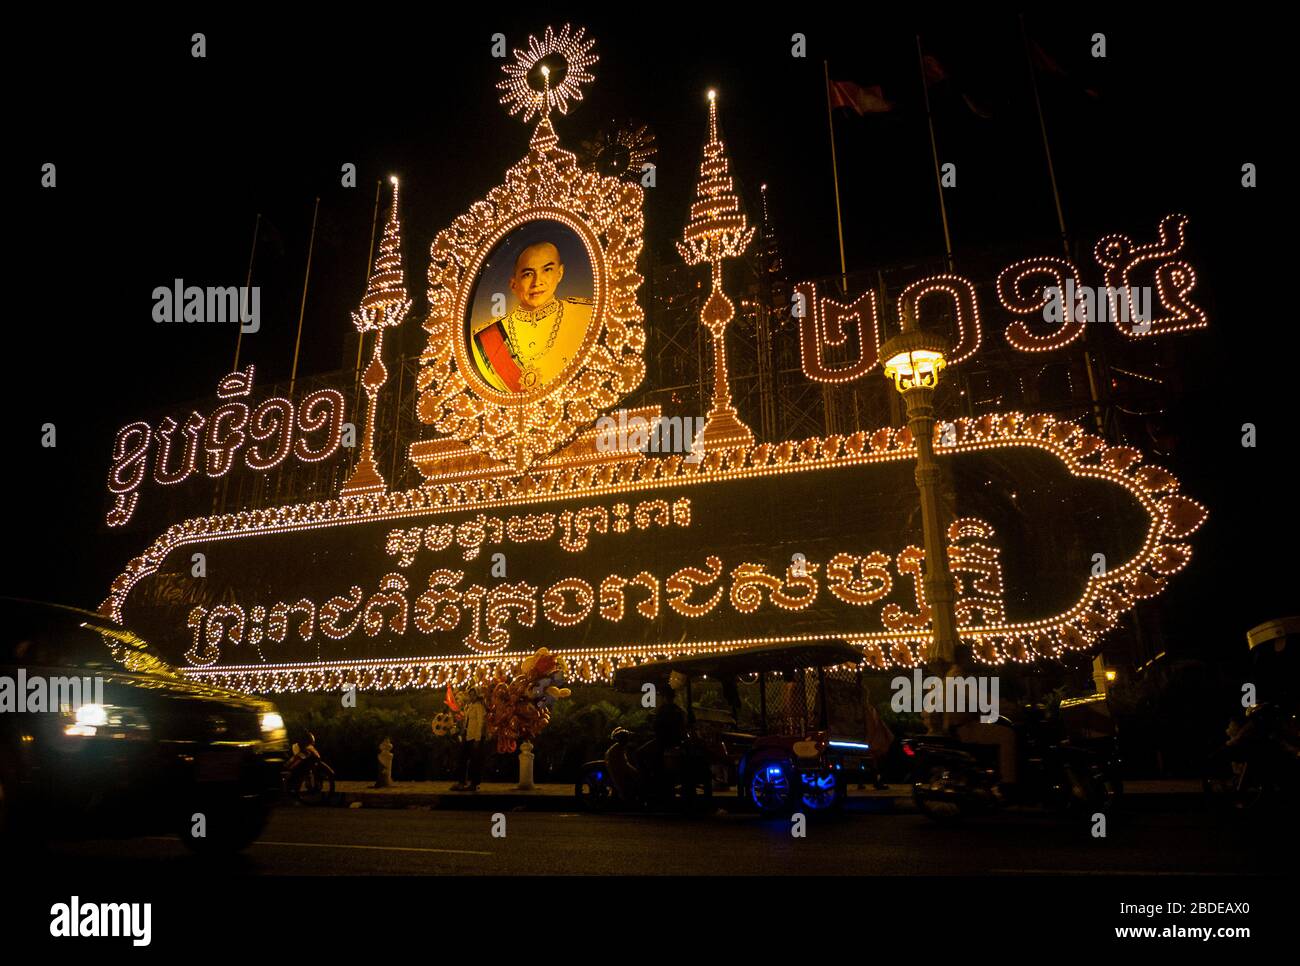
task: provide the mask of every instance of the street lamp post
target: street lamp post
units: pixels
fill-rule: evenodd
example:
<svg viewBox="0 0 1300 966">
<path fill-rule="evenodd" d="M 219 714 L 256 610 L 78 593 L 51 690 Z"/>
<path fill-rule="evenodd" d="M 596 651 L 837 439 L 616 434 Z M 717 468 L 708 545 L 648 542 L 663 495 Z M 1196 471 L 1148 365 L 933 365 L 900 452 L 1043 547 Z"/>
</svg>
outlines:
<svg viewBox="0 0 1300 966">
<path fill-rule="evenodd" d="M 940 473 L 934 452 L 934 395 L 951 345 L 941 333 L 923 331 L 916 327 L 912 311 L 905 307 L 903 314 L 903 331 L 885 342 L 881 348 L 885 376 L 891 380 L 905 402 L 909 429 L 917 451 L 916 482 L 920 495 L 926 564 L 924 587 L 932 615 L 932 647 L 924 662 L 946 673 L 956 667 L 958 638 L 955 613 L 955 586 L 949 567 L 938 490 Z"/>
</svg>

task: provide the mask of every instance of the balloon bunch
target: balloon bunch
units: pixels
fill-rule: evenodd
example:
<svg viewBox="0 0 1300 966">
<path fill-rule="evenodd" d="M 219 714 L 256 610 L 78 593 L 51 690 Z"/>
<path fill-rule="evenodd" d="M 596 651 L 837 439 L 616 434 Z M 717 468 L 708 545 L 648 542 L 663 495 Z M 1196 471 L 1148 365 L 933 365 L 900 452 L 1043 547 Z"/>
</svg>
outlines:
<svg viewBox="0 0 1300 966">
<path fill-rule="evenodd" d="M 532 741 L 549 722 L 551 708 L 557 700 L 570 697 L 571 690 L 563 686 L 568 674 L 568 668 L 563 658 L 554 656 L 544 647 L 522 662 L 519 673 L 510 678 L 501 670 L 485 690 L 489 726 L 495 735 L 499 753 L 513 753 L 521 743 Z"/>
</svg>

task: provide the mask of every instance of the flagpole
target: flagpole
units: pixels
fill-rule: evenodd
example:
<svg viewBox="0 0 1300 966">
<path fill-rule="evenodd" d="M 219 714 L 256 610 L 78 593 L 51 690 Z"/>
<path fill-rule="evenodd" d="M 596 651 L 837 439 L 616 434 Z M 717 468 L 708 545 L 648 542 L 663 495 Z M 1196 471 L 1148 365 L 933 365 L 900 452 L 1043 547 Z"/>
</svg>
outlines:
<svg viewBox="0 0 1300 966">
<path fill-rule="evenodd" d="M 372 264 L 374 244 L 382 183 L 382 179 L 376 181 L 376 191 L 372 221 L 372 232 L 370 238 L 370 249 L 368 253 L 366 264 L 366 281 L 368 282 Z M 355 370 L 354 392 L 359 395 L 361 372 L 362 353 L 364 342 L 364 333 L 359 333 L 358 348 Z"/>
<path fill-rule="evenodd" d="M 835 200 L 837 229 L 843 294 L 847 295 L 847 273 L 842 223 L 840 193 L 838 182 L 838 175 L 829 74 L 828 61 L 823 60 L 827 107 Z"/>
<path fill-rule="evenodd" d="M 245 292 L 251 288 L 251 278 L 254 262 L 257 243 L 260 229 L 261 213 L 259 212 L 256 217 L 255 228 L 246 278 Z M 242 318 L 237 337 L 236 349 L 232 371 L 238 369 L 243 330 Z M 248 298 L 251 305 L 251 294 Z"/>
<path fill-rule="evenodd" d="M 1026 55 L 1036 110 L 1045 153 L 1048 171 L 1058 219 L 1058 223 L 1064 254 L 1068 257 L 1070 253 L 1061 200 L 1054 168 L 1054 164 L 1049 142 L 1033 61 L 1029 46 L 1023 14 L 1019 14 L 1019 19 L 1022 42 Z"/>
<path fill-rule="evenodd" d="M 945 244 L 947 264 L 950 272 L 954 266 L 952 247 L 937 150 L 937 143 L 928 93 L 928 84 L 925 73 L 924 57 L 920 37 L 917 33 L 916 38 L 919 68 L 921 72 L 921 76 L 925 107 L 933 158 Z"/>
<path fill-rule="evenodd" d="M 1063 252 L 1067 260 L 1071 257 L 1060 195 L 1037 82 L 1036 72 L 1029 44 L 1023 12 L 1019 17 L 1021 36 L 1031 83 L 1057 216 Z M 1102 403 L 1099 382 L 1092 354 L 1087 345 L 1087 336 L 1085 335 L 1083 354 L 1094 421 L 1099 434 L 1105 437 L 1105 408 Z"/>
<path fill-rule="evenodd" d="M 308 255 L 303 287 L 294 353 L 292 362 L 289 395 L 292 398 L 298 363 L 306 299 L 308 288 L 319 206 L 319 197 L 316 197 L 315 203 Z"/>
</svg>

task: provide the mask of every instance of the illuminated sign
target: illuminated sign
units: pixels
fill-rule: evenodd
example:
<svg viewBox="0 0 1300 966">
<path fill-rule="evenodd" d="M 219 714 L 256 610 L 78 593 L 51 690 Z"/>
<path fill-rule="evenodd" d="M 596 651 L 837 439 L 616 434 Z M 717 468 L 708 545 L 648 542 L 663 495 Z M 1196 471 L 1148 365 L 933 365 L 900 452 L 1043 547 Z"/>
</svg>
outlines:
<svg viewBox="0 0 1300 966">
<path fill-rule="evenodd" d="M 928 635 L 917 512 L 910 479 L 914 455 L 906 430 L 886 430 L 710 453 L 697 465 L 677 456 L 502 479 L 193 520 L 171 528 L 115 583 L 108 608 L 204 677 L 257 690 L 320 688 L 351 680 L 368 687 L 435 686 L 544 645 L 567 656 L 585 680 L 603 676 L 617 663 L 662 653 L 729 649 L 763 642 L 840 637 L 860 644 L 873 667 L 914 666 Z M 1191 557 L 1185 539 L 1203 520 L 1204 508 L 1177 493 L 1176 479 L 1127 448 L 1109 448 L 1071 423 L 1008 415 L 956 423 L 954 445 L 940 448 L 958 514 L 948 533 L 958 595 L 959 626 L 982 662 L 1029 661 L 1090 645 L 1138 600 L 1154 595 Z M 191 553 L 207 556 L 207 576 L 189 578 Z"/>
<path fill-rule="evenodd" d="M 1088 321 L 1106 317 L 1128 338 L 1139 339 L 1208 326 L 1207 314 L 1190 300 L 1197 278 L 1191 266 L 1181 258 L 1188 218 L 1174 213 L 1161 220 L 1156 242 L 1140 246 L 1123 234 L 1108 235 L 1094 245 L 1094 257 L 1100 269 L 1100 304 L 1070 298 L 1066 312 L 1058 307 L 1066 302 L 1061 295 L 1082 286 L 1080 270 L 1069 259 L 1053 256 L 1032 257 L 1007 266 L 997 277 L 996 288 L 1000 308 L 1006 313 L 1002 336 L 1011 347 L 1024 352 L 1041 352 L 1064 348 L 1080 338 Z M 811 380 L 829 383 L 845 382 L 865 377 L 879 365 L 878 350 L 883 340 L 884 313 L 878 293 L 869 290 L 848 304 L 823 295 L 812 281 L 794 285 L 794 314 L 799 319 L 803 370 Z M 958 364 L 975 355 L 984 337 L 975 284 L 965 276 L 946 274 L 916 280 L 903 289 L 897 300 L 897 325 L 909 310 L 923 328 L 938 304 L 946 303 L 955 330 L 949 364 Z M 1133 318 L 1128 307 L 1152 302 L 1138 290 L 1144 281 L 1154 286 L 1159 315 L 1152 309 L 1148 318 Z M 830 351 L 848 346 L 850 338 L 858 348 L 857 358 L 849 362 L 829 363 Z"/>
<path fill-rule="evenodd" d="M 254 366 L 244 370 L 231 373 L 218 382 L 217 398 L 230 400 L 207 414 L 192 411 L 183 423 L 168 415 L 155 427 L 144 421 L 132 422 L 118 431 L 113 446 L 108 488 L 112 503 L 105 520 L 109 526 L 123 526 L 131 520 L 148 485 L 171 486 L 202 478 L 218 479 L 239 468 L 263 474 L 290 458 L 314 463 L 333 457 L 341 448 L 346 404 L 340 391 L 324 388 L 303 396 L 296 404 L 284 397 L 266 398 L 255 406 L 239 400 L 252 392 Z"/>
<path fill-rule="evenodd" d="M 564 656 L 580 681 L 606 679 L 618 665 L 668 654 L 716 652 L 769 643 L 839 638 L 856 644 L 872 668 L 916 667 L 931 639 L 912 436 L 903 428 L 757 444 L 730 402 L 724 335 L 735 310 L 723 283 L 723 261 L 741 253 L 752 239 L 730 177 L 713 93 L 697 195 L 679 250 L 688 263 L 710 266 L 711 290 L 700 311 L 714 358 L 712 409 L 689 454 L 608 445 L 609 414 L 644 378 L 645 331 L 638 297 L 644 190 L 578 166 L 550 124 L 590 82 L 591 40 L 565 26 L 517 51 L 502 85 L 510 112 L 538 118 L 525 157 L 433 241 L 430 259 L 428 341 L 419 363 L 417 417 L 438 435 L 408 445 L 424 485 L 391 491 L 372 460 L 385 328 L 401 325 L 411 305 L 402 273 L 396 178 L 387 228 L 354 326 L 376 335 L 366 376 L 367 408 L 361 455 L 333 498 L 186 519 L 169 527 L 114 580 L 101 610 L 145 634 L 190 675 L 231 687 L 263 691 L 435 687 L 488 675 L 544 646 Z M 1049 415 L 1005 413 L 945 423 L 936 434 L 959 634 L 982 664 L 1029 663 L 1092 648 L 1127 609 L 1156 594 L 1191 559 L 1190 537 L 1207 515 L 1162 468 Z M 131 517 L 150 466 L 159 484 L 228 473 L 237 462 L 262 471 L 289 457 L 320 460 L 338 450 L 344 399 L 325 389 L 297 401 L 229 402 L 207 416 L 128 426 L 117 437 L 110 483 L 119 523 Z M 1196 278 L 1180 254 L 1186 219 L 1171 215 L 1151 246 L 1110 235 L 1095 248 L 1104 283 L 1120 299 L 1150 271 L 1163 314 L 1146 322 L 1148 335 L 1204 325 L 1205 315 L 1187 300 Z M 812 380 L 832 382 L 860 378 L 876 367 L 884 311 L 873 292 L 844 305 L 801 283 L 803 367 Z M 1069 310 L 1052 323 L 1049 288 L 1069 291 L 1078 274 L 1065 258 L 1039 258 L 1013 264 L 997 280 L 1009 343 L 1030 352 L 1067 346 L 1093 315 Z M 983 336 L 974 285 L 959 275 L 920 279 L 901 293 L 901 309 L 932 326 L 936 299 L 954 308 L 954 365 L 978 351 Z M 656 406 L 618 414 L 656 439 L 665 422 Z M 856 326 L 860 358 L 844 365 L 827 363 L 828 351 L 845 345 Z M 252 369 L 223 379 L 220 398 L 249 395 Z M 549 66 L 557 56 L 569 62 L 553 85 Z"/>
</svg>

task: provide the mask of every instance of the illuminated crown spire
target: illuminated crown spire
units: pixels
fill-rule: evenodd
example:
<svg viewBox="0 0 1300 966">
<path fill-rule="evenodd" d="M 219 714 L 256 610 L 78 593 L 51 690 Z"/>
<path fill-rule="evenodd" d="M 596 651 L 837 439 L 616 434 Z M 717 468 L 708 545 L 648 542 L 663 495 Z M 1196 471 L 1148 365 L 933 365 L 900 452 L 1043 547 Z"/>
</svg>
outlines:
<svg viewBox="0 0 1300 966">
<path fill-rule="evenodd" d="M 683 259 L 692 265 L 740 255 L 752 240 L 755 229 L 748 226 L 729 172 L 729 163 L 723 142 L 718 138 L 716 92 L 709 91 L 709 140 L 705 145 L 696 197 L 684 233 L 684 241 L 676 244 Z"/>
<path fill-rule="evenodd" d="M 384 328 L 400 325 L 413 304 L 406 293 L 401 258 L 401 240 L 398 210 L 398 178 L 391 177 L 392 193 L 390 212 L 377 257 L 358 311 L 352 313 L 353 322 L 363 338 L 366 331 L 375 331 L 371 361 L 361 379 L 367 398 L 366 418 L 360 454 L 351 474 L 340 491 L 346 497 L 385 491 L 386 484 L 374 459 L 374 436 L 378 395 L 389 374 L 382 360 Z"/>
<path fill-rule="evenodd" d="M 359 331 L 369 331 L 401 324 L 412 304 L 406 292 L 401 254 L 401 235 L 398 208 L 398 179 L 391 177 L 392 190 L 390 212 L 379 247 L 379 251 L 358 311 L 353 313 L 353 321 Z"/>
<path fill-rule="evenodd" d="M 725 331 L 735 312 L 733 304 L 723 289 L 722 266 L 724 258 L 740 256 L 754 236 L 755 228 L 748 226 L 729 172 L 729 162 L 717 131 L 716 91 L 709 90 L 709 140 L 705 146 L 696 198 L 681 242 L 677 242 L 678 251 L 689 265 L 709 263 L 711 271 L 711 291 L 701 310 L 701 321 L 712 335 L 714 364 L 714 386 L 711 407 L 703 433 L 705 451 L 748 445 L 753 441 L 753 433 L 738 417 L 731 400 L 725 345 Z"/>
</svg>

